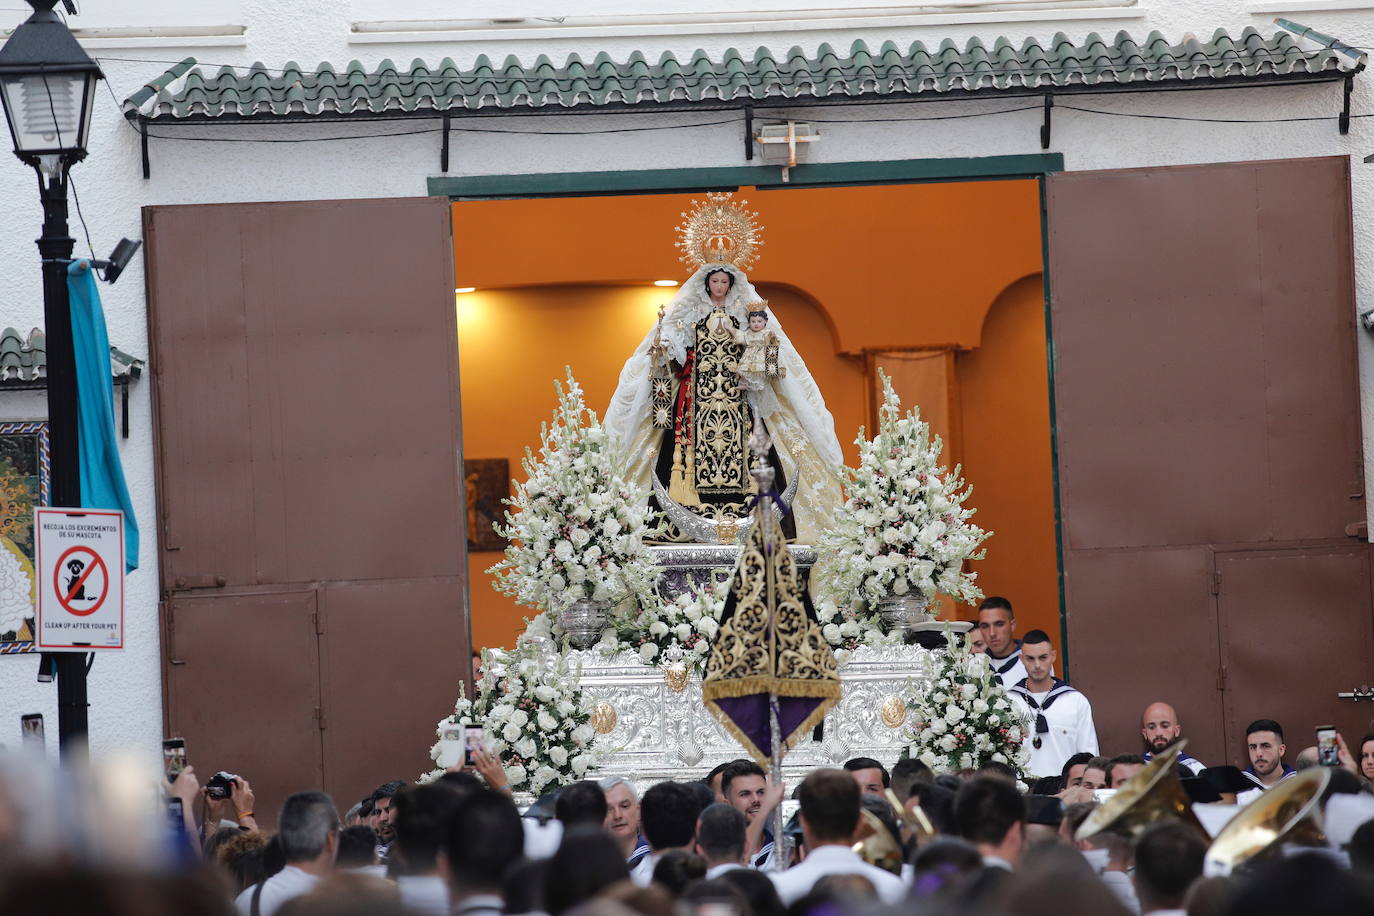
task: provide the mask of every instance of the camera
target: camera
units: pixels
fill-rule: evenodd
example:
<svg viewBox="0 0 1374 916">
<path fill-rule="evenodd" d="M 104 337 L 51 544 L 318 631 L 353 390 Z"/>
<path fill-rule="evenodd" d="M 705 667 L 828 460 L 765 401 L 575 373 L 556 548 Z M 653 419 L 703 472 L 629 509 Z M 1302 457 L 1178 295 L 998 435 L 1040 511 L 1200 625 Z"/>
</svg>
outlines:
<svg viewBox="0 0 1374 916">
<path fill-rule="evenodd" d="M 211 777 L 206 784 L 205 791 L 208 798 L 220 800 L 230 798 L 233 786 L 238 777 L 225 771 L 219 771 Z"/>
</svg>

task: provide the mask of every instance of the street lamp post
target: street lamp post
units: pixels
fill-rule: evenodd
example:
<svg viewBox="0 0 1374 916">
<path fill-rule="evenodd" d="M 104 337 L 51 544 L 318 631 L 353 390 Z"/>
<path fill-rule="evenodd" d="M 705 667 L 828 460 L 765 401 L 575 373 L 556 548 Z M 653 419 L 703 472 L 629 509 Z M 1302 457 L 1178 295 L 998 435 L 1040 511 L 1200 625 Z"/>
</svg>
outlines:
<svg viewBox="0 0 1374 916">
<path fill-rule="evenodd" d="M 67 181 L 69 167 L 85 157 L 94 94 L 101 72 L 53 9 L 58 0 L 27 0 L 35 12 L 16 29 L 0 51 L 0 95 L 17 158 L 36 169 L 44 220 L 38 244 L 42 265 L 47 361 L 47 397 L 51 466 L 51 505 L 73 507 L 82 505 L 77 430 L 77 392 L 75 359 L 66 274 L 75 243 L 68 230 Z M 59 711 L 59 743 L 65 755 L 83 746 L 89 720 L 85 653 L 55 653 Z"/>
</svg>

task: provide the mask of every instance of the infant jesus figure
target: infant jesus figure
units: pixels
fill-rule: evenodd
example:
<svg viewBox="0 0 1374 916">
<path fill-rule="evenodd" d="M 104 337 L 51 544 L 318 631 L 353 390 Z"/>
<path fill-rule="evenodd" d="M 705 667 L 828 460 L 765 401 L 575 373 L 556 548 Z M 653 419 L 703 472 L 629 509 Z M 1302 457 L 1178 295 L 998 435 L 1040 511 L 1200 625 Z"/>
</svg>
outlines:
<svg viewBox="0 0 1374 916">
<path fill-rule="evenodd" d="M 735 332 L 735 342 L 744 348 L 738 360 L 738 371 L 748 387 L 761 387 L 760 383 L 749 386 L 748 381 L 762 382 L 766 378 L 785 376 L 786 368 L 779 366 L 779 351 L 777 335 L 767 328 L 768 318 L 766 301 L 757 304 L 747 313 L 747 327 Z"/>
</svg>

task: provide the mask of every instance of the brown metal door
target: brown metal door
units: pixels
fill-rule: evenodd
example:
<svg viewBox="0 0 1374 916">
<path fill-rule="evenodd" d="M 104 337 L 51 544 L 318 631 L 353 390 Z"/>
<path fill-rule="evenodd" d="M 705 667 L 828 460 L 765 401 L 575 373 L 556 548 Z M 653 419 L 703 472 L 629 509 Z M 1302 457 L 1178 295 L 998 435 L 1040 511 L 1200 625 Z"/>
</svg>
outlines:
<svg viewBox="0 0 1374 916">
<path fill-rule="evenodd" d="M 1374 706 L 1337 698 L 1338 693 L 1374 682 L 1374 605 L 1371 601 L 1369 552 L 1361 544 L 1349 548 L 1218 553 L 1216 557 L 1220 617 L 1224 653 L 1227 760 L 1240 766 L 1249 765 L 1243 741 L 1245 727 L 1256 718 L 1273 718 L 1284 727 L 1290 763 L 1300 750 L 1315 743 L 1315 727 L 1334 723 L 1353 747 L 1369 729 Z"/>
<path fill-rule="evenodd" d="M 265 592 L 300 592 L 314 614 L 307 671 L 318 697 L 304 726 L 294 714 L 242 727 L 231 714 L 216 719 L 221 747 L 301 740 L 300 729 L 313 733 L 314 762 L 303 769 L 290 753 L 252 760 L 251 781 L 300 789 L 325 787 L 343 809 L 379 783 L 425 770 L 435 722 L 449 709 L 468 667 L 465 543 L 449 205 L 443 200 L 425 198 L 147 208 L 145 212 L 157 438 L 162 583 L 178 642 L 219 639 L 219 651 L 202 655 L 194 682 L 173 663 L 166 683 L 169 729 L 203 714 L 200 683 L 216 683 L 229 708 L 268 701 L 254 682 L 266 633 L 232 621 Z M 197 608 L 224 608 L 190 615 L 181 612 L 191 595 Z M 272 657 L 271 665 L 290 665 L 294 654 Z M 192 743 L 192 763 L 219 766 L 201 758 Z"/>
<path fill-rule="evenodd" d="M 1219 761 L 1235 746 L 1237 724 L 1223 713 L 1224 660 L 1238 650 L 1239 635 L 1219 623 L 1210 551 L 1306 547 L 1368 549 L 1345 532 L 1365 518 L 1355 352 L 1353 261 L 1348 158 L 1324 158 L 1057 174 L 1046 180 L 1046 198 L 1058 461 L 1070 674 L 1094 702 L 1102 747 L 1114 753 L 1139 748 L 1139 715 L 1150 699 L 1173 702 L 1200 758 Z M 1290 609 L 1262 602 L 1252 609 L 1252 627 L 1280 634 L 1298 626 Z M 1304 550 L 1273 570 L 1288 583 L 1322 579 L 1316 554 Z M 1255 680 L 1250 702 L 1277 709 L 1289 683 Z"/>
<path fill-rule="evenodd" d="M 166 609 L 167 654 L 166 715 L 168 734 L 185 738 L 188 755 L 202 785 L 219 769 L 246 776 L 253 786 L 257 818 L 264 824 L 273 824 L 283 798 L 302 787 L 323 785 L 323 760 L 319 719 L 321 703 L 314 590 L 251 595 L 175 598 Z"/>
</svg>

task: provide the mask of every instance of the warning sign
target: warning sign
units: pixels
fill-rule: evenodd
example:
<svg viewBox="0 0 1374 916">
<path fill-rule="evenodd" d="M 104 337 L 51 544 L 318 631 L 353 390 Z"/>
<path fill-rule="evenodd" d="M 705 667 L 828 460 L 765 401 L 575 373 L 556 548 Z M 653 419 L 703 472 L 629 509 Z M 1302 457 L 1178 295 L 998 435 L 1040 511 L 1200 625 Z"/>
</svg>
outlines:
<svg viewBox="0 0 1374 916">
<path fill-rule="evenodd" d="M 37 647 L 41 650 L 86 651 L 123 648 L 124 523 L 122 511 L 52 508 L 35 509 L 38 602 L 36 626 Z"/>
</svg>

